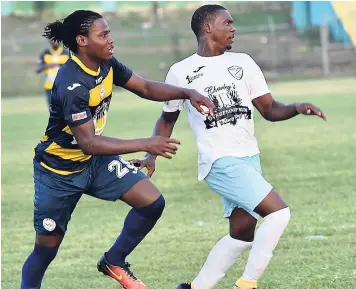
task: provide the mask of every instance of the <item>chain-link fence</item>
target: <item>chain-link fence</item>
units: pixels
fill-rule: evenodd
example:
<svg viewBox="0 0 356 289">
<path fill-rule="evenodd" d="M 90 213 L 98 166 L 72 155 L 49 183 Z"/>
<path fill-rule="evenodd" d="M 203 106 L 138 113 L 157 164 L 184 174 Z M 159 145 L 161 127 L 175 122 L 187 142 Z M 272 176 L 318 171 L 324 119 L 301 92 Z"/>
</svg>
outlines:
<svg viewBox="0 0 356 289">
<path fill-rule="evenodd" d="M 269 80 L 285 78 L 315 77 L 340 74 L 356 75 L 356 54 L 353 48 L 329 42 L 329 34 L 325 25 L 320 28 L 311 29 L 301 34 L 297 32 L 289 21 L 288 9 L 276 14 L 273 9 L 254 16 L 263 15 L 264 21 L 253 20 L 251 25 L 243 25 L 251 14 L 244 14 L 240 7 L 239 13 L 234 15 L 237 30 L 233 50 L 239 52 L 245 52 L 252 56 L 261 67 Z M 172 13 L 156 27 L 152 26 L 152 22 L 144 22 L 122 25 L 122 18 L 114 14 L 108 15 L 113 37 L 115 41 L 115 49 L 117 57 L 136 72 L 144 77 L 156 80 L 163 80 L 170 65 L 195 52 L 196 48 L 196 39 L 189 27 L 189 20 L 192 12 L 188 10 L 186 14 Z M 3 21 L 2 30 L 2 96 L 21 95 L 33 95 L 43 92 L 43 78 L 35 73 L 36 60 L 43 49 L 48 47 L 48 42 L 40 35 L 46 22 L 18 17 L 9 17 Z M 275 7 L 277 11 L 285 6 Z M 336 21 L 334 18 L 328 21 Z"/>
</svg>

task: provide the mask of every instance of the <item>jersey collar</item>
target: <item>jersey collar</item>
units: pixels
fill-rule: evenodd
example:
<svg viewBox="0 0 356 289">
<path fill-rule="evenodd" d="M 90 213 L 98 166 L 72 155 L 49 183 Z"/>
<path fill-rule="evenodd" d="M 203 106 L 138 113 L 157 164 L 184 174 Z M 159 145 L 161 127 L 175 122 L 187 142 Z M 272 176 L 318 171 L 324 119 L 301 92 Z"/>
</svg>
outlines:
<svg viewBox="0 0 356 289">
<path fill-rule="evenodd" d="M 88 74 L 94 76 L 98 76 L 100 72 L 100 66 L 97 71 L 92 70 L 85 66 L 84 63 L 81 62 L 80 59 L 73 54 L 71 54 L 71 56 L 72 60 L 78 64 L 82 70 L 83 70 Z"/>
</svg>

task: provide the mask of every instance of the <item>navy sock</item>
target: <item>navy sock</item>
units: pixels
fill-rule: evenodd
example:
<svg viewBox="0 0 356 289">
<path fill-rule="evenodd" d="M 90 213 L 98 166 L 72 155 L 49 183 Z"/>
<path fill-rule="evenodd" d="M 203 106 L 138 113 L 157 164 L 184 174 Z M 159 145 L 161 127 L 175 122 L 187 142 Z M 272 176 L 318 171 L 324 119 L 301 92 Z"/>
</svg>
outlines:
<svg viewBox="0 0 356 289">
<path fill-rule="evenodd" d="M 46 270 L 49 265 L 56 255 L 59 247 L 48 247 L 35 244 L 34 250 L 29 256 L 23 265 L 22 272 L 21 289 L 38 289 L 41 287 L 41 283 Z"/>
<path fill-rule="evenodd" d="M 122 231 L 116 241 L 110 249 L 105 255 L 107 261 L 111 264 L 117 266 L 121 266 L 125 264 L 125 259 L 133 250 L 144 238 L 151 230 L 154 226 L 162 214 L 163 210 L 165 206 L 165 201 L 163 196 L 161 195 L 156 201 L 149 205 L 143 208 L 131 209 L 126 218 L 124 224 Z"/>
</svg>

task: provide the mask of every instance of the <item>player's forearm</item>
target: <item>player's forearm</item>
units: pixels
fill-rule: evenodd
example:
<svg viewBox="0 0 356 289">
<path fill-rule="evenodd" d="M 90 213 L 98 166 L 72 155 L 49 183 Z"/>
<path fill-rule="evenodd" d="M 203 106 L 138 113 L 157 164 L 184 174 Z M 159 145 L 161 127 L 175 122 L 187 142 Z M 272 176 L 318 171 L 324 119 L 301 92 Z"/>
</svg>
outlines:
<svg viewBox="0 0 356 289">
<path fill-rule="evenodd" d="M 171 85 L 165 83 L 150 81 L 148 81 L 146 85 L 144 94 L 140 96 L 144 97 L 143 98 L 155 101 L 165 101 L 177 99 L 189 99 L 189 89 L 187 89 Z"/>
<path fill-rule="evenodd" d="M 168 121 L 161 115 L 158 119 L 156 123 L 153 131 L 152 136 L 158 136 L 171 137 L 175 123 L 175 121 Z M 145 157 L 150 156 L 156 158 L 157 156 L 150 155 L 148 152 Z"/>
<path fill-rule="evenodd" d="M 299 114 L 297 111 L 296 107 L 296 103 L 289 104 L 285 104 L 280 102 L 274 101 L 271 108 L 265 118 L 270 121 L 281 121 L 289 119 Z"/>
<path fill-rule="evenodd" d="M 79 147 L 85 154 L 90 155 L 108 155 L 125 154 L 143 151 L 147 151 L 147 139 L 141 139 L 125 140 L 114 138 L 102 136 L 94 136 L 89 139 L 84 139 L 78 142 Z"/>
<path fill-rule="evenodd" d="M 173 131 L 174 126 L 175 122 L 173 122 L 165 120 L 163 116 L 161 115 L 158 119 L 154 128 L 152 136 L 159 136 L 170 137 Z"/>
</svg>

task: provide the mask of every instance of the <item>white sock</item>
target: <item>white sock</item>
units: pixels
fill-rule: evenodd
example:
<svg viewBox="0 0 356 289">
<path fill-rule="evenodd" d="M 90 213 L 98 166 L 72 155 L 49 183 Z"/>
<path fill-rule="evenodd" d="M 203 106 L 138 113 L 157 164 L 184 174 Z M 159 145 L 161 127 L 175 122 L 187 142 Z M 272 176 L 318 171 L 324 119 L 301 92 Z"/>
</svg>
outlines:
<svg viewBox="0 0 356 289">
<path fill-rule="evenodd" d="M 290 210 L 288 207 L 270 214 L 265 217 L 261 225 L 257 231 L 254 240 L 243 275 L 242 274 L 242 279 L 248 281 L 257 281 L 261 275 L 262 275 L 270 261 L 273 255 L 273 251 L 275 248 L 282 234 L 287 226 L 290 219 Z"/>
<path fill-rule="evenodd" d="M 251 247 L 252 242 L 246 242 L 234 239 L 228 234 L 221 239 L 216 244 L 212 249 L 209 254 L 206 261 L 198 275 L 192 283 L 192 288 L 197 289 L 211 289 L 221 280 L 236 261 L 239 256 L 247 249 Z"/>
</svg>

